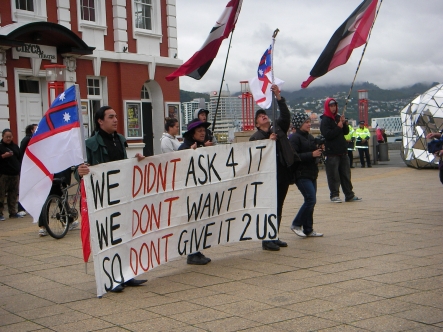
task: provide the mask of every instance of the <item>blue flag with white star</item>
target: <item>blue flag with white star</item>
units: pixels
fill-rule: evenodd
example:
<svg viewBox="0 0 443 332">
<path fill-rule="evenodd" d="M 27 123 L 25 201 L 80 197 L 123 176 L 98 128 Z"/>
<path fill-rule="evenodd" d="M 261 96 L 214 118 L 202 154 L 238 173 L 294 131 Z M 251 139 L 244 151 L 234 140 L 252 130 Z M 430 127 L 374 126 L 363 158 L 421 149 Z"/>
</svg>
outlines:
<svg viewBox="0 0 443 332">
<path fill-rule="evenodd" d="M 56 97 L 54 101 L 39 123 L 38 126 L 27 147 L 23 157 L 20 178 L 20 202 L 34 219 L 38 219 L 47 196 L 50 191 L 54 174 L 62 171 L 70 167 L 83 163 L 84 159 L 84 149 L 83 126 L 80 126 L 80 119 L 78 103 L 78 86 L 74 85 Z"/>
</svg>

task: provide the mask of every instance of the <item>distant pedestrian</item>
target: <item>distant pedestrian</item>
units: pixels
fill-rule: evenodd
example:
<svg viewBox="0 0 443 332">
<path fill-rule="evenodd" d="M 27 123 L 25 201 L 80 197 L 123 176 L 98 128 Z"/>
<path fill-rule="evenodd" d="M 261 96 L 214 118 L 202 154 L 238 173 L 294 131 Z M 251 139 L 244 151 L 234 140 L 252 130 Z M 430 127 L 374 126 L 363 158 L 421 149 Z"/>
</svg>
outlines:
<svg viewBox="0 0 443 332">
<path fill-rule="evenodd" d="M 24 157 L 26 149 L 37 127 L 37 124 L 31 124 L 25 127 L 25 135 L 26 135 L 22 140 L 20 144 L 20 154 L 22 158 Z M 27 214 L 20 202 L 18 202 L 18 210 L 17 214 L 23 216 Z"/>
<path fill-rule="evenodd" d="M 348 202 L 360 201 L 362 199 L 354 195 L 351 179 L 350 165 L 347 150 L 347 144 L 345 137 L 349 132 L 349 127 L 344 125 L 345 117 L 338 114 L 338 105 L 335 99 L 331 98 L 327 98 L 324 105 L 324 112 L 321 118 L 321 125 L 320 127 L 321 133 L 325 138 L 325 149 L 324 153 L 326 157 L 326 172 L 330 194 L 331 201 L 335 203 L 341 203 L 339 188 L 340 184 L 345 195 L 345 201 Z"/>
<path fill-rule="evenodd" d="M 350 163 L 350 168 L 354 168 L 353 163 L 353 153 L 355 150 L 355 145 L 354 128 L 348 123 L 348 119 L 346 117 L 344 124 L 344 126 L 348 126 L 349 130 L 349 132 L 345 137 L 347 144 L 348 155 Z"/>
<path fill-rule="evenodd" d="M 202 122 L 207 122 L 208 118 L 209 111 L 207 109 L 199 108 L 194 111 L 194 119 L 198 119 Z M 204 141 L 204 145 L 207 146 L 211 146 L 217 144 L 217 141 L 215 137 L 209 128 L 206 128 L 206 132 Z"/>
<path fill-rule="evenodd" d="M 21 166 L 21 161 L 22 159 L 18 145 L 13 142 L 13 135 L 11 129 L 4 129 L 2 132 L 2 139 L 0 143 L 0 221 L 6 220 L 3 214 L 5 196 L 7 193 L 7 203 L 9 215 L 9 218 L 23 218 L 23 216 L 17 214 L 18 193 L 19 185 L 19 178 Z"/>
<path fill-rule="evenodd" d="M 177 119 L 173 118 L 166 118 L 165 121 L 165 131 L 162 136 L 160 140 L 161 142 L 161 149 L 162 153 L 177 151 L 181 143 L 176 137 L 179 133 L 179 124 Z"/>
<path fill-rule="evenodd" d="M 369 129 L 365 126 L 365 122 L 360 120 L 359 124 L 359 128 L 355 129 L 354 135 L 356 138 L 356 147 L 359 153 L 360 161 L 362 169 L 363 168 L 365 168 L 365 157 L 366 159 L 366 163 L 368 168 L 372 167 L 370 158 L 369 149 L 369 145 L 370 133 Z"/>
</svg>

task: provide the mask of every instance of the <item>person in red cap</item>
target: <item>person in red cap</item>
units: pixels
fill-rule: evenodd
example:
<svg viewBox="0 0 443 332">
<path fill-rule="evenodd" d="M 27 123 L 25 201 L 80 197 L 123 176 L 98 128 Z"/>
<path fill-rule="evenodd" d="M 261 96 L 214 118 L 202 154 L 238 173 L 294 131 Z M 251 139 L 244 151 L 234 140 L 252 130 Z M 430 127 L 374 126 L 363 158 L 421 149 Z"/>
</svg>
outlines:
<svg viewBox="0 0 443 332">
<path fill-rule="evenodd" d="M 330 192 L 330 198 L 333 203 L 342 203 L 339 190 L 341 185 L 344 193 L 346 202 L 361 201 L 361 198 L 354 195 L 351 179 L 350 164 L 347 151 L 347 143 L 344 135 L 349 135 L 349 127 L 345 125 L 345 117 L 338 114 L 338 105 L 335 99 L 331 98 L 327 98 L 324 105 L 324 112 L 321 118 L 320 130 L 325 139 L 326 170 L 327 179 Z"/>
</svg>

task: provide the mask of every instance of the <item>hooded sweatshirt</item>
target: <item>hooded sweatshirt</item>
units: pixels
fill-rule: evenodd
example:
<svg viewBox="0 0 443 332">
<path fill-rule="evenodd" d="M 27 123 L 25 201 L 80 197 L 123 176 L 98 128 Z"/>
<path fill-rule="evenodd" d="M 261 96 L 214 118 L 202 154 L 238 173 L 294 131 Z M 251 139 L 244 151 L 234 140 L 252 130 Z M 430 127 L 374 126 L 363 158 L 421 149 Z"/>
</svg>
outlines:
<svg viewBox="0 0 443 332">
<path fill-rule="evenodd" d="M 340 120 L 340 116 L 337 111 L 336 116 L 332 113 L 329 107 L 329 101 L 336 101 L 332 98 L 327 98 L 324 104 L 324 112 L 321 118 L 320 130 L 322 135 L 325 137 L 325 155 L 327 156 L 340 155 L 347 154 L 347 144 L 346 140 L 344 136 L 349 133 L 349 127 L 344 124 L 342 129 L 337 124 Z"/>
</svg>

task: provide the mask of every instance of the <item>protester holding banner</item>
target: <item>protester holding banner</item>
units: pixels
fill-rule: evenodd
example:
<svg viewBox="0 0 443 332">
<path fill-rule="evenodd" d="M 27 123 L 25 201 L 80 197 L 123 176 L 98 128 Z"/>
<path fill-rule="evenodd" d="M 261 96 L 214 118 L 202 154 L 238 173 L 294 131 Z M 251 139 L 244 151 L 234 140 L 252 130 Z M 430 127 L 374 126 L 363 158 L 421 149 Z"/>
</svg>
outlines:
<svg viewBox="0 0 443 332">
<path fill-rule="evenodd" d="M 187 124 L 187 132 L 183 134 L 184 141 L 179 148 L 179 150 L 194 149 L 201 147 L 205 147 L 206 137 L 206 131 L 210 124 L 209 122 L 204 122 L 196 118 Z M 200 252 L 195 252 L 197 253 L 187 255 L 187 264 L 198 265 L 205 265 L 212 261 L 211 259 L 205 256 Z"/>
<path fill-rule="evenodd" d="M 118 122 L 116 112 L 109 106 L 103 106 L 94 114 L 94 135 L 86 140 L 87 164 L 79 165 L 77 169 L 79 177 L 89 173 L 88 165 L 95 165 L 103 163 L 125 159 L 127 159 L 127 155 L 126 151 L 127 143 L 123 135 L 117 133 L 117 124 Z M 123 290 L 123 286 L 138 286 L 146 282 L 148 280 L 141 280 L 131 279 L 111 289 L 114 292 L 119 292 Z M 139 161 L 145 158 L 137 152 L 136 156 Z"/>
<path fill-rule="evenodd" d="M 297 235 L 304 238 L 309 237 L 322 237 L 323 233 L 318 233 L 313 230 L 313 215 L 316 201 L 318 170 L 318 164 L 321 160 L 322 151 L 321 147 L 317 146 L 315 139 L 310 133 L 311 125 L 311 120 L 308 114 L 304 112 L 298 112 L 292 118 L 293 127 L 296 128 L 296 132 L 290 137 L 289 141 L 294 151 L 296 151 L 301 161 L 297 165 L 295 172 L 295 183 L 304 198 L 304 203 L 299 210 L 291 225 L 291 230 Z"/>
<path fill-rule="evenodd" d="M 9 218 L 23 218 L 23 216 L 17 214 L 17 207 L 19 183 L 19 178 L 21 163 L 21 157 L 19 147 L 13 141 L 13 135 L 11 129 L 4 129 L 2 133 L 2 139 L 0 143 L 0 217 L 0 221 L 6 220 L 3 214 L 5 194 L 8 193 L 7 201 L 9 216 Z"/>
<path fill-rule="evenodd" d="M 165 132 L 162 136 L 160 140 L 161 142 L 161 149 L 162 153 L 177 151 L 181 144 L 177 137 L 175 136 L 179 134 L 179 124 L 177 119 L 173 118 L 166 118 L 165 121 Z"/>
<path fill-rule="evenodd" d="M 350 164 L 347 152 L 347 143 L 345 137 L 349 132 L 349 127 L 345 125 L 345 117 L 338 114 L 338 105 L 335 99 L 331 98 L 327 98 L 324 105 L 324 112 L 321 118 L 320 130 L 325 139 L 326 172 L 331 201 L 335 203 L 342 203 L 339 190 L 341 185 L 344 193 L 346 202 L 361 201 L 354 193 L 351 178 Z"/>
<path fill-rule="evenodd" d="M 251 141 L 267 139 L 276 140 L 277 152 L 277 210 L 278 228 L 280 228 L 282 217 L 282 211 L 285 198 L 289 187 L 291 175 L 289 167 L 294 163 L 294 152 L 291 147 L 287 137 L 287 133 L 289 129 L 291 120 L 289 111 L 284 98 L 280 95 L 280 91 L 277 85 L 273 84 L 271 89 L 277 100 L 280 111 L 280 116 L 276 121 L 274 131 L 271 126 L 271 122 L 264 109 L 260 109 L 256 112 L 255 119 L 255 124 L 257 131 L 248 139 Z M 262 246 L 263 250 L 278 251 L 282 247 L 287 247 L 287 243 L 278 239 L 273 241 L 269 240 L 262 241 Z"/>
<path fill-rule="evenodd" d="M 194 111 L 194 119 L 198 119 L 202 122 L 207 122 L 207 118 L 209 113 L 209 111 L 205 109 L 199 108 Z M 211 146 L 217 144 L 217 140 L 216 139 L 209 128 L 206 128 L 206 133 L 204 143 L 205 146 Z"/>
</svg>

